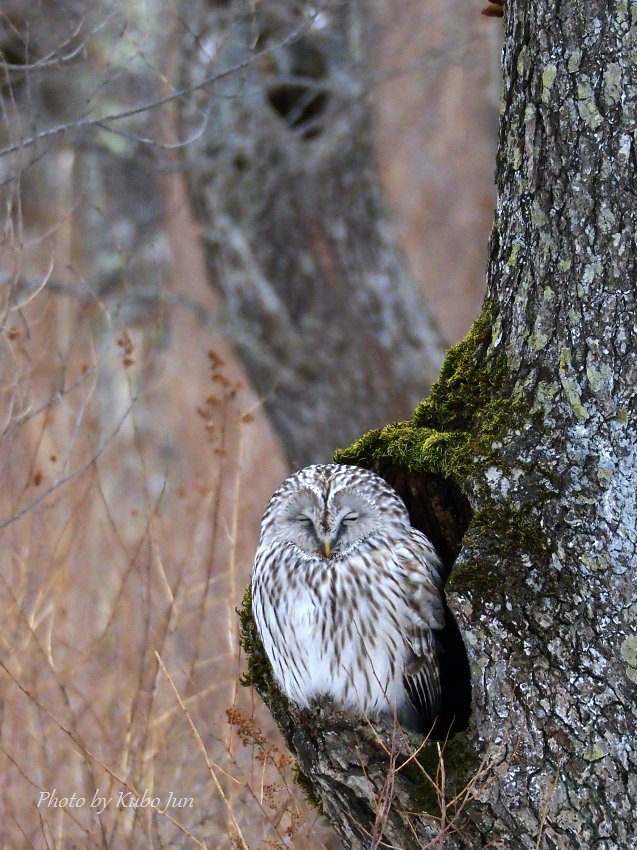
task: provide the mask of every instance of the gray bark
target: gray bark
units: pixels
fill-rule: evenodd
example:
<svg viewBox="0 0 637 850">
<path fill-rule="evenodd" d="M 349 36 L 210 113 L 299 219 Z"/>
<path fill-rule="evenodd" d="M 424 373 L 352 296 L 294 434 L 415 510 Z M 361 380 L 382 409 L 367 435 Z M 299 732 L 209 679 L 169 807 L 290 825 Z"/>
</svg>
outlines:
<svg viewBox="0 0 637 850">
<path fill-rule="evenodd" d="M 395 244 L 379 188 L 371 144 L 370 121 L 361 62 L 365 52 L 364 15 L 358 4 L 330 4 L 313 19 L 311 4 L 267 1 L 254 8 L 242 2 L 188 5 L 183 9 L 193 36 L 186 42 L 183 87 L 202 86 L 196 97 L 180 103 L 180 122 L 191 141 L 183 150 L 190 195 L 199 221 L 212 283 L 222 295 L 228 332 L 279 434 L 289 461 L 296 466 L 330 458 L 335 445 L 345 445 L 363 430 L 409 415 L 432 381 L 440 362 L 440 346 L 421 294 L 410 279 Z"/>
<path fill-rule="evenodd" d="M 500 740 L 507 770 L 488 793 L 479 816 L 480 831 L 506 847 L 506 836 L 516 835 L 519 847 L 563 847 L 628 848 L 637 846 L 636 657 L 637 473 L 636 198 L 635 157 L 637 90 L 636 7 L 620 3 L 511 3 L 504 56 L 504 94 L 498 166 L 499 199 L 491 247 L 488 294 L 497 309 L 489 358 L 504 354 L 514 394 L 529 409 L 522 428 L 507 434 L 496 467 L 472 485 L 475 506 L 504 504 L 528 512 L 543 540 L 544 558 L 529 546 L 517 548 L 512 558 L 504 560 L 492 540 L 482 536 L 459 560 L 492 566 L 501 586 L 494 596 L 469 587 L 453 599 L 467 633 L 475 675 L 474 736 L 479 749 Z"/>
<path fill-rule="evenodd" d="M 463 488 L 473 513 L 447 586 L 447 598 L 464 635 L 472 675 L 473 711 L 469 730 L 444 747 L 446 819 L 426 800 L 415 817 L 407 772 L 395 772 L 385 840 L 402 848 L 595 848 L 599 850 L 628 850 L 637 846 L 637 704 L 637 588 L 637 516 L 636 161 L 637 55 L 635 5 L 626 3 L 521 1 L 507 5 L 503 96 L 497 176 L 499 196 L 490 251 L 487 300 L 480 327 L 449 359 L 437 386 L 408 429 L 370 434 L 340 458 L 381 470 L 411 501 L 414 523 L 444 534 L 446 512 L 462 516 L 467 504 L 457 495 L 446 506 L 437 498 L 427 505 L 417 498 L 424 482 L 437 489 L 432 473 L 447 475 Z M 287 727 L 289 741 L 348 847 L 369 847 L 392 763 L 367 771 L 361 765 L 376 752 L 365 739 L 336 737 L 322 718 Z M 262 686 L 284 730 L 286 713 Z M 418 758 L 433 765 L 436 754 L 430 742 Z"/>
</svg>

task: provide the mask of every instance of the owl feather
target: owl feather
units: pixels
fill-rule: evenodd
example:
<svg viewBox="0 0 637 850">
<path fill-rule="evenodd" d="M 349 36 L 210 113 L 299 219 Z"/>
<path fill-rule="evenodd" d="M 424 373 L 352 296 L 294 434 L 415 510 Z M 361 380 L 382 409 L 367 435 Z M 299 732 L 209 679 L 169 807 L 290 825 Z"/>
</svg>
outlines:
<svg viewBox="0 0 637 850">
<path fill-rule="evenodd" d="M 436 632 L 445 626 L 440 561 L 428 537 L 412 527 L 406 507 L 396 492 L 378 474 L 348 465 L 326 464 L 309 466 L 286 479 L 272 497 L 264 515 L 253 573 L 253 616 L 280 688 L 296 705 L 307 706 L 324 695 L 332 698 L 337 705 L 373 718 L 384 715 L 394 716 L 404 725 L 427 732 L 432 726 L 440 705 L 440 678 Z"/>
</svg>

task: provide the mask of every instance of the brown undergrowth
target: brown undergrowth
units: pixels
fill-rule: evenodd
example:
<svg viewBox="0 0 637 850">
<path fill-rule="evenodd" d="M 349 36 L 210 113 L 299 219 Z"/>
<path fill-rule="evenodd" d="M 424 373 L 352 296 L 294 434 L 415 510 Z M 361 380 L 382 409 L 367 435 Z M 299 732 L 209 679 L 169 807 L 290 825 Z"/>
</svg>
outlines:
<svg viewBox="0 0 637 850">
<path fill-rule="evenodd" d="M 3 848 L 154 847 L 250 848 L 337 847 L 336 840 L 296 785 L 292 762 L 254 691 L 238 687 L 241 669 L 236 609 L 247 580 L 262 507 L 282 471 L 275 462 L 266 468 L 263 452 L 273 452 L 259 412 L 224 350 L 198 346 L 187 316 L 169 315 L 169 347 L 159 347 L 157 329 L 119 324 L 103 304 L 45 290 L 35 298 L 6 312 L 2 335 L 2 409 L 0 519 L 0 679 L 3 697 L 0 724 L 0 843 Z M 439 833 L 427 847 L 442 848 L 446 837 L 461 830 L 467 809 L 490 779 L 493 760 L 481 765 L 468 785 L 449 796 L 442 757 L 431 769 L 422 767 L 416 751 L 411 766 L 440 801 Z M 369 842 L 382 848 L 386 817 L 393 803 L 394 771 L 408 770 L 410 761 L 397 767 L 388 752 L 389 773 Z"/>
<path fill-rule="evenodd" d="M 12 301 L 4 303 L 0 328 L 0 691 L 0 845 L 4 848 L 226 848 L 325 847 L 327 832 L 293 783 L 289 756 L 265 739 L 277 741 L 271 720 L 252 692 L 237 685 L 241 668 L 236 609 L 248 577 L 263 505 L 285 471 L 262 413 L 222 344 L 209 347 L 213 334 L 197 312 L 175 305 L 152 312 L 150 321 L 124 322 L 114 304 L 98 301 L 86 286 L 83 297 L 45 280 L 28 298 L 16 277 L 11 283 Z"/>
<path fill-rule="evenodd" d="M 175 4 L 103 6 L 103 20 L 87 17 L 86 28 L 49 13 L 46 5 L 13 3 L 2 8 L 0 59 L 1 210 L 0 243 L 0 847 L 20 849 L 207 847 L 216 848 L 332 847 L 334 840 L 304 803 L 269 715 L 251 690 L 237 687 L 241 667 L 235 610 L 247 581 L 261 513 L 268 496 L 286 473 L 279 448 L 220 335 L 217 308 L 185 203 L 175 161 L 168 152 L 177 137 L 169 111 L 150 110 L 148 124 L 115 122 L 110 136 L 101 116 L 171 95 L 183 22 Z M 73 132 L 68 116 L 87 117 L 85 132 Z M 382 847 L 382 806 L 375 835 Z M 448 301 L 448 275 L 442 274 L 444 299 Z M 24 141 L 42 132 L 36 147 Z M 50 133 L 56 123 L 69 132 Z"/>
</svg>

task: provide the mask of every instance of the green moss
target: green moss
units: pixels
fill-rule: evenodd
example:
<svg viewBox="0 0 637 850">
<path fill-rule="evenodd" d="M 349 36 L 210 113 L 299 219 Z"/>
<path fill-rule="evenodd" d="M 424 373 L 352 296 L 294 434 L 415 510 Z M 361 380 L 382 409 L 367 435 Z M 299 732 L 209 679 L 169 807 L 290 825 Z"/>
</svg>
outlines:
<svg viewBox="0 0 637 850">
<path fill-rule="evenodd" d="M 246 657 L 247 671 L 241 679 L 241 684 L 245 686 L 254 686 L 262 697 L 267 706 L 272 710 L 275 703 L 285 699 L 274 679 L 271 666 L 259 637 L 252 614 L 251 593 L 251 585 L 249 584 L 245 591 L 241 608 L 237 611 L 240 622 L 240 643 Z"/>
<path fill-rule="evenodd" d="M 507 381 L 507 370 L 503 357 L 486 357 L 492 338 L 493 314 L 487 302 L 466 338 L 450 349 L 445 358 L 440 374 L 429 395 L 417 408 L 411 422 L 394 423 L 365 435 L 350 447 L 335 453 L 336 462 L 353 463 L 380 469 L 384 466 L 398 466 L 412 471 L 439 474 L 455 482 L 467 493 L 477 474 L 492 465 L 501 466 L 498 441 L 511 430 L 523 410 L 523 404 L 512 399 L 511 388 Z"/>
<path fill-rule="evenodd" d="M 314 787 L 311 781 L 296 762 L 292 768 L 292 772 L 294 780 L 301 790 L 306 801 L 314 808 L 318 810 L 320 814 L 324 814 L 322 804 L 320 799 L 314 791 Z"/>
<path fill-rule="evenodd" d="M 493 315 L 490 306 L 486 303 L 466 337 L 447 352 L 438 379 L 432 388 L 429 396 L 417 407 L 413 422 L 442 430 L 470 430 L 476 415 L 500 390 L 505 373 L 504 365 L 500 362 L 485 365 L 484 356 L 492 340 Z"/>
<path fill-rule="evenodd" d="M 462 565 L 453 570 L 447 584 L 447 588 L 456 592 L 469 592 L 493 599 L 495 592 L 502 590 L 504 581 L 509 588 L 516 579 L 524 580 L 528 569 L 521 563 L 521 555 L 526 555 L 535 563 L 544 562 L 548 555 L 548 548 L 542 528 L 530 505 L 522 506 L 504 503 L 490 503 L 475 512 L 463 542 L 467 550 L 472 551 L 474 540 L 480 542 L 482 552 L 486 546 L 490 553 L 497 554 L 497 559 L 481 557 L 464 561 Z M 506 565 L 506 574 L 501 570 L 503 561 Z"/>
<path fill-rule="evenodd" d="M 461 466 L 463 461 L 467 462 L 471 447 L 470 435 L 466 433 L 441 432 L 431 428 L 418 428 L 411 422 L 405 423 L 393 423 L 382 429 L 369 432 L 348 449 L 337 452 L 335 458 L 337 462 L 348 463 L 364 462 L 364 465 L 372 465 L 378 467 L 385 465 L 393 465 L 414 471 L 438 473 L 451 477 L 450 470 Z"/>
<path fill-rule="evenodd" d="M 491 568 L 489 563 L 479 559 L 472 559 L 463 564 L 461 568 L 455 568 L 448 580 L 446 586 L 447 592 L 452 591 L 472 595 L 477 594 L 484 599 L 497 598 L 496 593 L 502 590 L 503 584 L 503 577 L 501 571 Z"/>
<path fill-rule="evenodd" d="M 439 817 L 441 813 L 440 805 L 443 795 L 447 804 L 456 799 L 457 806 L 462 806 L 465 802 L 462 796 L 462 790 L 468 786 L 480 767 L 480 759 L 464 734 L 457 734 L 453 739 L 442 745 L 440 755 L 436 743 L 428 742 L 420 749 L 416 758 L 409 761 L 400 769 L 408 783 L 409 803 L 413 811 Z M 444 765 L 444 789 L 443 786 L 443 772 L 440 767 Z"/>
<path fill-rule="evenodd" d="M 500 553 L 505 556 L 510 556 L 522 552 L 532 555 L 536 553 L 539 557 L 545 554 L 545 550 L 539 523 L 531 513 L 531 508 L 503 503 L 479 509 L 474 514 L 470 530 L 470 536 L 476 534 L 495 542 Z"/>
</svg>

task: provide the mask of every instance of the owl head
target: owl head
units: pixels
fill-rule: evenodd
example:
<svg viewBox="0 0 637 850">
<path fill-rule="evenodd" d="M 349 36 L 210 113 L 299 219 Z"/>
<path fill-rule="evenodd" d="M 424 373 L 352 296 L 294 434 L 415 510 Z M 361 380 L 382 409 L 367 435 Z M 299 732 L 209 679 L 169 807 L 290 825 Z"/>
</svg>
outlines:
<svg viewBox="0 0 637 850">
<path fill-rule="evenodd" d="M 305 555 L 312 558 L 335 559 L 348 555 L 362 542 L 385 528 L 389 517 L 409 528 L 409 518 L 404 504 L 398 495 L 383 479 L 371 472 L 358 467 L 336 464 L 309 466 L 287 479 L 274 494 L 264 516 L 262 527 L 262 543 L 292 544 Z"/>
</svg>

